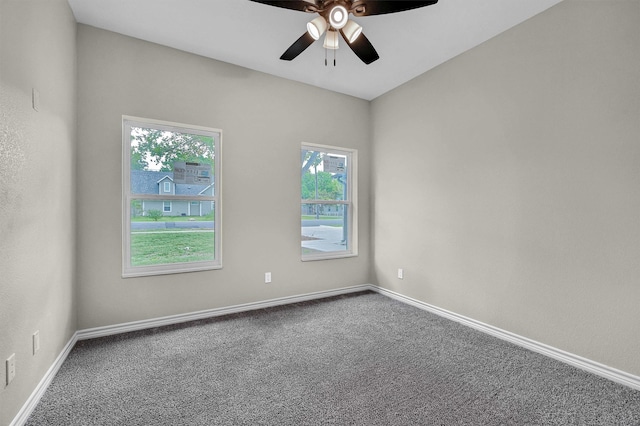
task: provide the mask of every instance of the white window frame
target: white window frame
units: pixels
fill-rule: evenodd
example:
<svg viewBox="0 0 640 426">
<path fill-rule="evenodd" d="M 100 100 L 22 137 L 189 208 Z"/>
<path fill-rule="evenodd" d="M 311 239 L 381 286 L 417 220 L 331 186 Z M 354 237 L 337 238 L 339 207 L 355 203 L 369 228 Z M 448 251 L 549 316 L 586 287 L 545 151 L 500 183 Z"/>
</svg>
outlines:
<svg viewBox="0 0 640 426">
<path fill-rule="evenodd" d="M 342 251 L 309 254 L 301 253 L 301 261 L 313 261 L 335 259 L 354 257 L 358 255 L 358 210 L 357 153 L 357 149 L 302 142 L 300 150 L 319 151 L 326 152 L 333 154 L 343 155 L 347 157 L 347 184 L 346 199 L 341 201 L 301 199 L 301 206 L 307 204 L 340 205 L 346 205 L 348 214 L 347 223 L 348 230 L 346 250 Z M 300 214 L 301 209 L 297 210 Z"/>
<path fill-rule="evenodd" d="M 159 120 L 123 115 L 122 137 L 123 155 L 123 186 L 122 190 L 123 196 L 122 214 L 123 226 L 122 250 L 123 266 L 122 277 L 132 277 L 159 275 L 218 269 L 222 269 L 222 208 L 221 197 L 222 191 L 221 174 L 222 130 L 213 128 Z M 214 169 L 213 173 L 214 185 L 213 196 L 203 195 L 179 195 L 163 193 L 159 194 L 131 194 L 131 127 L 151 128 L 184 133 L 213 136 L 215 141 L 214 148 Z M 148 201 L 209 201 L 215 204 L 214 215 L 214 247 L 215 259 L 211 261 L 205 261 L 139 266 L 131 266 L 130 238 L 131 232 L 131 200 Z"/>
<path fill-rule="evenodd" d="M 170 201 L 163 201 L 163 213 L 168 213 L 172 212 L 172 202 Z M 168 210 L 167 207 L 167 202 L 168 204 Z"/>
<path fill-rule="evenodd" d="M 171 191 L 171 182 L 167 181 L 163 182 L 163 192 L 166 193 L 170 193 Z"/>
</svg>

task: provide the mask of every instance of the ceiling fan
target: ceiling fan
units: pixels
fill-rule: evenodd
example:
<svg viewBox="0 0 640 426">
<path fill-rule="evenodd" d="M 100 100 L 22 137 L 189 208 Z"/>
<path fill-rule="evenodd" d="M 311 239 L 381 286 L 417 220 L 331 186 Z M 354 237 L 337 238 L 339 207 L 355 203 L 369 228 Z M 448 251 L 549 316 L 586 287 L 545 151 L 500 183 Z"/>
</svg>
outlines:
<svg viewBox="0 0 640 426">
<path fill-rule="evenodd" d="M 379 55 L 371 43 L 362 32 L 362 27 L 349 18 L 350 14 L 356 17 L 361 17 L 405 11 L 435 4 L 438 0 L 330 0 L 249 0 L 255 2 L 277 7 L 311 13 L 315 13 L 319 15 L 307 24 L 307 31 L 284 52 L 279 59 L 290 61 L 295 58 L 326 32 L 323 47 L 328 50 L 338 50 L 338 31 L 357 56 L 367 65 L 379 59 Z"/>
</svg>

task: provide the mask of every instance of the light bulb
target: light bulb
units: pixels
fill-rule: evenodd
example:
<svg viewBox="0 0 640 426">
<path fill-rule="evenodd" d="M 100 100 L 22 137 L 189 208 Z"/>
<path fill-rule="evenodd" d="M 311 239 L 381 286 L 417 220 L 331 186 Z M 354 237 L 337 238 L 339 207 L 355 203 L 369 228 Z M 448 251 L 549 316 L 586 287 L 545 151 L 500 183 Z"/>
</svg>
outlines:
<svg viewBox="0 0 640 426">
<path fill-rule="evenodd" d="M 336 29 L 340 29 L 344 27 L 348 20 L 348 12 L 346 8 L 341 5 L 337 5 L 330 10 L 329 16 L 329 20 L 332 27 Z"/>
</svg>

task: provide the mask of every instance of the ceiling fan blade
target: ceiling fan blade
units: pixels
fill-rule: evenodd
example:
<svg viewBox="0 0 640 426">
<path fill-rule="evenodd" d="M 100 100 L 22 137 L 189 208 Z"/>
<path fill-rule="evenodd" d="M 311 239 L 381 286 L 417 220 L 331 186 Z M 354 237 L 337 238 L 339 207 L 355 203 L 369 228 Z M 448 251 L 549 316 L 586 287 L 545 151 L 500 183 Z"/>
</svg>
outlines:
<svg viewBox="0 0 640 426">
<path fill-rule="evenodd" d="M 364 12 L 353 15 L 360 16 L 366 16 L 377 15 L 400 12 L 432 5 L 438 2 L 438 0 L 407 0 L 409 1 L 401 0 L 367 0 L 362 2 L 365 8 Z M 356 1 L 354 3 L 361 3 Z"/>
<path fill-rule="evenodd" d="M 318 7 L 317 1 L 313 0 L 305 1 L 307 0 L 249 0 L 254 2 L 272 6 L 277 7 L 305 12 L 309 12 L 309 6 L 314 7 Z"/>
<path fill-rule="evenodd" d="M 315 41 L 307 31 L 302 36 L 293 43 L 282 55 L 279 59 L 290 61 L 297 57 L 301 53 L 307 48 Z"/>
<path fill-rule="evenodd" d="M 371 43 L 362 32 L 358 37 L 353 43 L 349 43 L 348 39 L 344 34 L 342 30 L 340 31 L 344 39 L 353 51 L 364 63 L 368 65 L 380 58 L 379 55 Z"/>
</svg>

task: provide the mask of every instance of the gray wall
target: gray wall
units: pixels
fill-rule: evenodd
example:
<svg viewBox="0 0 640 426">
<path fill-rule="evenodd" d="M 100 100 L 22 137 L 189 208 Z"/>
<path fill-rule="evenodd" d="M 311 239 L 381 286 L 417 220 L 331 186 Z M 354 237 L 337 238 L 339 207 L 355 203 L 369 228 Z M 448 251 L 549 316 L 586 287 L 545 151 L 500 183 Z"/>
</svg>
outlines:
<svg viewBox="0 0 640 426">
<path fill-rule="evenodd" d="M 368 102 L 90 27 L 79 24 L 78 29 L 78 297 L 78 328 L 82 329 L 269 299 L 368 283 L 370 279 L 369 226 L 370 106 Z M 121 185 L 103 186 L 103 182 L 121 182 L 121 118 L 123 114 L 219 128 L 223 130 L 222 166 L 223 270 L 139 278 L 121 279 Z M 359 149 L 360 229 L 360 255 L 354 258 L 304 263 L 300 260 L 300 142 L 336 145 Z M 264 272 L 272 272 L 273 283 L 264 285 Z"/>
<path fill-rule="evenodd" d="M 375 279 L 382 287 L 640 376 L 640 282 L 640 75 L 640 1 L 566 1 L 373 101 L 374 157 L 373 166 Z M 405 280 L 396 279 L 397 268 L 405 268 Z"/>
<path fill-rule="evenodd" d="M 2 0 L 0 4 L 0 363 L 0 425 L 8 425 L 76 330 L 75 302 L 73 289 L 75 262 L 75 105 L 76 64 L 75 47 L 76 25 L 72 14 L 65 0 L 32 1 Z M 16 354 L 16 379 L 6 387 L 5 361 L 12 353 Z M 39 113 L 31 108 L 32 87 L 40 91 L 41 103 Z M 37 329 L 40 333 L 41 349 L 36 355 L 32 354 L 32 335 Z"/>
</svg>

